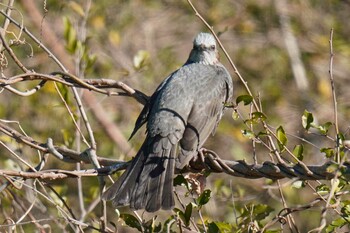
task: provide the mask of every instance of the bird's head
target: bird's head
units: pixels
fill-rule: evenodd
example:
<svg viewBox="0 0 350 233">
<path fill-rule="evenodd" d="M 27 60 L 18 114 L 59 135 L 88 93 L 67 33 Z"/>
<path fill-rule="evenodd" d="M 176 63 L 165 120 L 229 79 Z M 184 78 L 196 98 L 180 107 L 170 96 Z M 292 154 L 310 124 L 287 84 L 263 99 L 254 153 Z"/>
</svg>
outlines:
<svg viewBox="0 0 350 233">
<path fill-rule="evenodd" d="M 219 63 L 219 57 L 216 43 L 215 39 L 213 35 L 209 33 L 205 33 L 201 32 L 195 38 L 193 42 L 193 48 L 186 63 L 199 63 L 207 65 L 214 65 L 218 63 Z"/>
</svg>

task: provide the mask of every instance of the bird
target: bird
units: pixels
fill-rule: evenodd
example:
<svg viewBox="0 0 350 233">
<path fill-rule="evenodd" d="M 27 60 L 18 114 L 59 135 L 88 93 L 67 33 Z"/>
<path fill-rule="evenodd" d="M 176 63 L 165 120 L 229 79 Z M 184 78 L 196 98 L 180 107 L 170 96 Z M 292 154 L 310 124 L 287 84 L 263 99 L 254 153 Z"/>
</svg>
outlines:
<svg viewBox="0 0 350 233">
<path fill-rule="evenodd" d="M 220 62 L 218 50 L 215 38 L 211 33 L 201 32 L 193 39 L 193 47 L 186 62 L 177 70 L 172 73 L 161 83 L 145 105 L 136 121 L 135 126 L 130 138 L 146 123 L 146 137 L 138 152 L 124 172 L 119 178 L 101 197 L 105 200 L 111 200 L 114 207 L 128 206 L 133 210 L 143 209 L 149 212 L 155 212 L 161 209 L 166 210 L 171 210 L 175 206 L 173 187 L 174 169 L 183 169 L 198 152 L 210 135 L 214 134 L 225 109 L 225 104 L 231 101 L 233 93 L 233 84 L 232 79 L 228 71 Z"/>
</svg>

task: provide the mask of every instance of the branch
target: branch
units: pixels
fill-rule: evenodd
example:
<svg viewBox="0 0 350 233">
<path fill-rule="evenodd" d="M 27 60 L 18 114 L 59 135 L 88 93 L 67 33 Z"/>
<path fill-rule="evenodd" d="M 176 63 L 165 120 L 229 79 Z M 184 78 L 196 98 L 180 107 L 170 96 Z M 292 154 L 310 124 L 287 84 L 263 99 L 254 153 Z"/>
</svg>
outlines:
<svg viewBox="0 0 350 233">
<path fill-rule="evenodd" d="M 0 87 L 9 87 L 9 86 L 20 82 L 29 81 L 41 80 L 40 85 L 40 88 L 37 87 L 35 89 L 36 91 L 41 88 L 45 83 L 47 81 L 53 81 L 58 82 L 65 85 L 69 87 L 75 87 L 87 89 L 93 91 L 110 96 L 127 96 L 132 97 L 144 106 L 148 102 L 149 97 L 140 91 L 132 88 L 123 82 L 110 79 L 81 79 L 71 74 L 57 71 L 50 74 L 35 73 L 35 72 L 30 73 L 26 73 L 14 76 L 7 78 L 0 78 Z M 109 88 L 121 89 L 124 92 L 115 92 L 103 90 Z M 36 92 L 31 92 L 32 95 Z M 24 92 L 27 93 L 28 91 Z"/>
<path fill-rule="evenodd" d="M 75 151 L 64 147 L 52 146 L 49 144 L 36 141 L 30 137 L 24 135 L 20 133 L 14 129 L 1 122 L 0 123 L 0 132 L 14 139 L 19 142 L 31 147 L 32 148 L 40 151 L 44 153 L 49 153 L 55 155 L 57 158 L 56 152 L 63 156 L 62 159 L 67 162 L 79 162 L 90 163 L 87 152 L 86 151 L 82 152 Z M 99 157 L 97 159 L 101 165 L 108 166 L 118 162 L 117 160 Z M 55 149 L 54 151 L 51 149 Z"/>
<path fill-rule="evenodd" d="M 217 169 L 217 164 L 218 160 L 224 164 L 233 171 L 229 175 L 251 179 L 266 178 L 274 180 L 277 180 L 285 178 L 297 178 L 300 180 L 330 180 L 335 177 L 335 173 L 329 171 L 329 167 L 335 164 L 334 162 L 329 162 L 322 165 L 312 166 L 308 166 L 309 170 L 313 173 L 309 175 L 298 165 L 291 166 L 287 167 L 282 164 L 277 164 L 270 162 L 266 162 L 262 164 L 248 164 L 244 161 L 241 160 L 237 161 L 221 160 L 217 158 L 214 159 L 209 156 L 205 159 L 205 168 L 199 171 L 219 173 L 222 172 L 229 173 L 224 169 Z M 78 170 L 70 171 L 58 169 L 52 169 L 33 172 L 6 170 L 0 169 L 0 176 L 7 176 L 20 177 L 28 179 L 59 179 L 85 177 L 106 176 L 117 171 L 126 169 L 130 162 L 120 162 L 110 166 L 109 166 L 98 169 Z M 177 170 L 176 173 L 179 174 L 190 171 L 195 172 L 199 172 L 198 167 L 194 168 L 192 167 L 188 167 L 182 171 Z M 342 166 L 343 174 L 350 174 L 350 163 L 347 163 Z"/>
<path fill-rule="evenodd" d="M 238 161 L 222 160 L 214 151 L 208 150 L 203 148 L 198 155 L 191 162 L 189 166 L 180 171 L 176 171 L 177 173 L 192 172 L 202 172 L 204 171 L 218 173 L 225 173 L 232 176 L 248 178 L 248 179 L 267 178 L 274 180 L 286 178 L 297 178 L 301 180 L 329 180 L 335 177 L 335 172 L 329 172 L 329 167 L 336 164 L 333 162 L 329 162 L 322 165 L 314 166 L 308 166 L 306 171 L 300 164 L 289 166 L 281 163 L 265 162 L 262 164 L 248 164 L 243 160 Z M 71 177 L 94 176 L 104 176 L 120 170 L 125 169 L 128 163 L 102 157 L 96 157 L 100 164 L 107 167 L 82 171 L 45 170 L 37 172 L 29 172 L 1 170 L 0 175 L 17 176 L 26 178 L 59 179 Z M 20 133 L 14 129 L 1 122 L 0 123 L 0 132 L 1 132 L 19 142 L 31 147 L 44 153 L 49 153 L 66 162 L 79 162 L 90 163 L 88 155 L 89 151 L 78 152 L 64 147 L 59 147 L 52 144 L 51 139 L 48 140 L 48 143 L 40 143 L 31 138 Z M 344 174 L 350 174 L 350 163 L 344 163 L 341 168 Z"/>
</svg>

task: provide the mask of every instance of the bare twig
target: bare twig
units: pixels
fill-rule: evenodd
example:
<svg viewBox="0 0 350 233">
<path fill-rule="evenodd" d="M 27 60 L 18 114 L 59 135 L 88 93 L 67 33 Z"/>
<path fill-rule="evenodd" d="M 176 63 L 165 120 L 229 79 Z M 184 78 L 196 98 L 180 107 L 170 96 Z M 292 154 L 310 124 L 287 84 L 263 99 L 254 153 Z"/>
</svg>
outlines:
<svg viewBox="0 0 350 233">
<path fill-rule="evenodd" d="M 332 92 L 333 102 L 334 123 L 335 127 L 336 135 L 336 149 L 337 151 L 336 156 L 337 162 L 340 162 L 340 140 L 338 120 L 337 100 L 336 95 L 334 79 L 333 74 L 333 62 L 334 58 L 333 45 L 333 27 L 330 32 L 330 37 L 329 41 L 330 51 L 329 71 L 329 75 Z"/>
<path fill-rule="evenodd" d="M 10 137 L 11 137 L 17 141 L 23 143 L 23 144 L 31 147 L 44 153 L 50 153 L 50 151 L 48 147 L 45 143 L 38 142 L 31 138 L 20 133 L 14 129 L 1 122 L 0 123 L 0 132 Z M 79 162 L 90 163 L 90 161 L 87 157 L 86 153 L 84 152 L 81 153 L 64 147 L 60 147 L 54 146 L 55 149 L 66 158 L 70 161 Z M 118 161 L 116 161 L 116 160 L 98 157 L 97 158 L 98 160 L 101 165 L 107 165 L 105 166 L 111 165 Z"/>
<path fill-rule="evenodd" d="M 6 18 L 4 22 L 3 26 L 0 30 L 0 34 L 1 38 L 3 38 L 5 34 L 10 22 L 9 19 Z M 14 0 L 9 0 L 7 5 L 6 12 L 7 15 L 11 15 L 12 8 L 14 3 Z M 2 51 L 2 46 L 5 44 L 0 44 L 0 51 Z"/>
<path fill-rule="evenodd" d="M 65 85 L 69 87 L 73 86 L 90 90 L 96 91 L 96 92 L 110 96 L 128 96 L 132 97 L 140 103 L 144 105 L 148 102 L 149 97 L 143 93 L 139 91 L 134 89 L 122 82 L 110 79 L 81 79 L 71 74 L 63 72 L 54 72 L 49 75 L 40 73 L 31 72 L 14 76 L 7 78 L 0 78 L 0 86 L 5 87 L 21 82 L 25 81 L 29 81 L 40 80 L 43 82 L 49 81 L 53 81 L 58 82 Z M 102 90 L 108 88 L 110 89 L 115 88 L 123 90 L 125 92 L 115 92 Z M 40 83 L 40 86 L 42 86 L 46 83 Z M 36 91 L 41 88 L 35 87 Z M 34 92 L 30 93 L 34 95 Z M 26 91 L 26 93 L 30 91 Z M 26 96 L 30 94 L 26 94 Z"/>
</svg>

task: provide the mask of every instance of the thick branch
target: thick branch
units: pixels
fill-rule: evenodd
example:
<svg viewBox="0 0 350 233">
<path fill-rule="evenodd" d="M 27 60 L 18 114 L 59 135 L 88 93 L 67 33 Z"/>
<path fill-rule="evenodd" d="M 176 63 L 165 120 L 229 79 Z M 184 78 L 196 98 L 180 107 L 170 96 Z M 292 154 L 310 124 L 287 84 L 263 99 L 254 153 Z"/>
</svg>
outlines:
<svg viewBox="0 0 350 233">
<path fill-rule="evenodd" d="M 333 173 L 328 171 L 330 165 L 331 167 L 335 163 L 330 162 L 317 166 L 308 166 L 309 170 L 314 174 L 311 176 L 305 173 L 303 169 L 298 165 L 286 167 L 281 164 L 275 164 L 271 162 L 266 162 L 262 164 L 248 164 L 244 161 L 234 161 L 222 160 L 222 162 L 235 172 L 230 175 L 249 179 L 266 178 L 276 180 L 286 178 L 297 178 L 300 180 L 330 180 L 335 176 L 335 172 Z M 91 169 L 87 170 L 71 171 L 56 169 L 44 170 L 36 172 L 30 172 L 6 170 L 0 169 L 0 176 L 7 176 L 20 177 L 28 179 L 51 179 L 49 180 L 57 179 L 99 176 L 105 176 L 117 171 L 125 169 L 129 163 L 125 162 L 121 162 L 111 166 L 106 167 L 99 169 Z M 224 170 L 218 170 L 210 159 L 206 159 L 205 164 L 206 166 L 205 171 L 217 173 L 220 172 L 227 172 Z M 350 164 L 348 163 L 343 166 L 344 174 L 350 174 Z M 192 171 L 198 171 L 197 169 L 193 169 L 190 167 L 185 170 L 175 172 L 180 173 Z"/>
<path fill-rule="evenodd" d="M 180 171 L 176 171 L 177 173 L 190 172 L 200 172 L 205 171 L 219 173 L 223 172 L 233 176 L 251 179 L 263 178 L 267 178 L 275 180 L 285 178 L 297 178 L 301 180 L 328 180 L 332 179 L 337 171 L 329 172 L 329 166 L 337 165 L 332 162 L 317 166 L 308 166 L 308 171 L 298 164 L 287 166 L 285 164 L 268 162 L 261 164 L 248 164 L 244 161 L 237 161 L 221 160 L 217 154 L 213 151 L 202 149 L 197 159 L 191 162 L 189 166 Z M 127 163 L 101 157 L 97 157 L 100 164 L 107 167 L 100 169 L 94 169 L 83 171 L 75 171 L 49 170 L 37 172 L 8 171 L 4 170 L 0 170 L 0 175 L 17 176 L 27 178 L 54 179 L 59 179 L 71 177 L 94 176 L 99 176 L 107 175 L 126 168 Z M 79 152 L 63 147 L 53 146 L 49 143 L 41 143 L 20 133 L 14 129 L 1 122 L 0 123 L 0 131 L 6 135 L 13 138 L 19 142 L 46 153 L 52 154 L 59 158 L 55 153 L 62 155 L 62 160 L 68 162 L 79 162 L 90 163 L 87 151 Z M 346 163 L 341 167 L 343 175 L 349 176 L 350 172 L 350 164 Z"/>
</svg>

